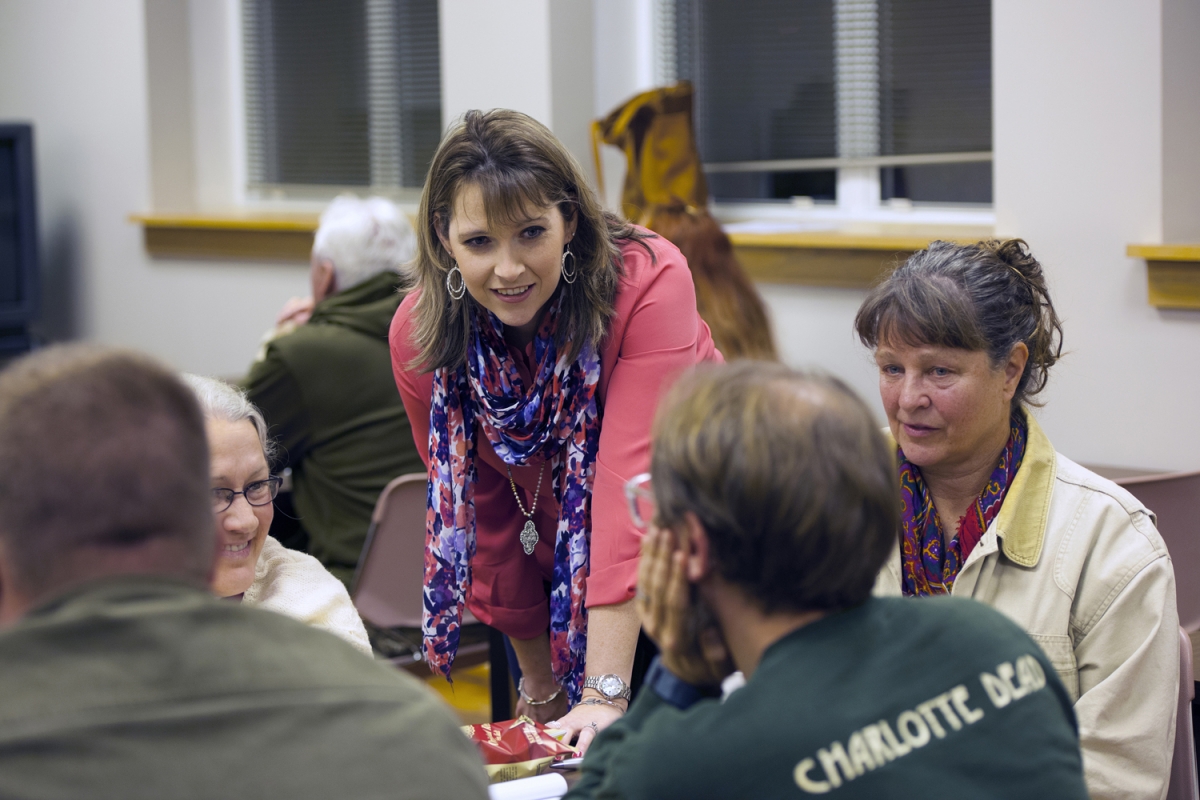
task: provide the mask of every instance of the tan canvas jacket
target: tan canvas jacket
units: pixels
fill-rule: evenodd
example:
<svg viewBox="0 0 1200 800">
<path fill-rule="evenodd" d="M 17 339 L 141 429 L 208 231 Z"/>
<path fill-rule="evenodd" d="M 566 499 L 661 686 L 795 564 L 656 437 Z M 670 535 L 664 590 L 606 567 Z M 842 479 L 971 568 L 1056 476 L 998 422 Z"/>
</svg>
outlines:
<svg viewBox="0 0 1200 800">
<path fill-rule="evenodd" d="M 1000 610 L 1021 625 L 1043 649 L 1075 702 L 1087 784 L 1093 800 L 1164 798 L 1168 788 L 1179 681 L 1178 621 L 1173 568 L 1151 512 L 1128 492 L 1057 453 L 1036 421 L 1029 414 L 1027 450 L 999 513 L 963 565 L 951 594 L 972 598 Z M 875 594 L 901 594 L 901 564 L 898 546 L 877 578 Z"/>
</svg>

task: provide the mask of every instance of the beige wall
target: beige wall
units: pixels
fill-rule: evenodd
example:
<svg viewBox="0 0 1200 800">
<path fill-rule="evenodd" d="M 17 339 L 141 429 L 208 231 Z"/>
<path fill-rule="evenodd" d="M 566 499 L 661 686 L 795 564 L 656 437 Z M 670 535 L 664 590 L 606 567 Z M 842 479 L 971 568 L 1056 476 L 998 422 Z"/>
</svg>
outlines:
<svg viewBox="0 0 1200 800">
<path fill-rule="evenodd" d="M 525 112 L 549 127 L 561 139 L 590 174 L 592 161 L 588 127 L 593 111 L 592 0 L 456 0 L 440 3 L 440 22 L 443 120 L 448 124 L 470 109 L 510 108 Z"/>
<path fill-rule="evenodd" d="M 1128 243 L 1161 241 L 1164 231 L 1164 181 L 1189 169 L 1188 163 L 1164 161 L 1164 86 L 1180 76 L 1164 76 L 1162 3 L 1141 0 L 1105 0 L 1104 4 L 1047 3 L 1036 0 L 994 0 L 995 177 L 998 232 L 1025 238 L 1046 267 L 1054 299 L 1064 320 L 1067 355 L 1054 370 L 1041 419 L 1059 450 L 1083 462 L 1183 469 L 1200 469 L 1200 313 L 1159 311 L 1146 303 L 1146 263 L 1124 255 Z M 1181 33 L 1194 44 L 1200 36 L 1199 28 Z M 1193 73 L 1189 78 L 1194 100 L 1200 100 Z M 1195 169 L 1186 179 L 1200 185 Z"/>
<path fill-rule="evenodd" d="M 1024 236 L 1044 263 L 1065 324 L 1068 354 L 1054 371 L 1041 418 L 1060 450 L 1082 462 L 1163 468 L 1200 468 L 1200 312 L 1159 312 L 1146 303 L 1145 264 L 1123 255 L 1126 243 L 1158 241 L 1195 223 L 1186 208 L 1200 183 L 1195 148 L 1179 145 L 1200 107 L 1187 66 L 1196 54 L 1178 43 L 1200 41 L 1194 0 L 1105 0 L 1095 4 L 994 0 L 996 219 L 1001 234 Z M 283 300 L 306 290 L 304 265 L 257 264 L 152 260 L 143 252 L 139 229 L 124 220 L 129 213 L 151 209 L 150 122 L 144 6 L 141 0 L 0 0 L 0 119 L 30 119 L 36 124 L 43 257 L 47 284 L 47 332 L 145 348 L 188 370 L 225 374 L 241 372 Z M 547 121 L 579 150 L 588 104 L 596 115 L 645 85 L 649 72 L 635 40 L 647 31 L 622 22 L 631 15 L 647 16 L 647 0 L 571 1 L 556 20 L 548 0 L 516 0 L 533 15 L 507 14 L 481 0 L 443 4 L 445 118 L 473 106 L 517 105 Z M 875 403 L 875 371 L 849 329 L 862 292 L 763 285 L 786 360 L 839 374 Z M 206 150 L 214 135 L 206 133 L 192 147 L 195 168 L 238 148 L 233 134 Z M 193 103 L 221 93 L 212 70 L 192 77 Z M 220 28 L 212 15 L 196 22 L 193 45 Z M 219 117 L 200 108 L 194 130 L 220 130 Z M 553 46 L 559 39 L 585 55 L 574 66 Z M 227 184 L 234 165 L 199 170 Z M 539 71 L 559 63 L 559 83 Z M 582 44 L 591 17 L 593 54 Z"/>
<path fill-rule="evenodd" d="M 144 8 L 141 0 L 0 0 L 0 119 L 34 122 L 45 299 L 45 334 L 54 339 L 78 337 L 150 351 L 179 368 L 203 373 L 233 375 L 243 372 L 255 352 L 257 339 L 272 324 L 276 311 L 290 295 L 307 293 L 307 272 L 303 264 L 253 264 L 149 259 L 142 246 L 140 228 L 125 221 L 128 214 L 150 210 L 150 152 Z"/>
</svg>

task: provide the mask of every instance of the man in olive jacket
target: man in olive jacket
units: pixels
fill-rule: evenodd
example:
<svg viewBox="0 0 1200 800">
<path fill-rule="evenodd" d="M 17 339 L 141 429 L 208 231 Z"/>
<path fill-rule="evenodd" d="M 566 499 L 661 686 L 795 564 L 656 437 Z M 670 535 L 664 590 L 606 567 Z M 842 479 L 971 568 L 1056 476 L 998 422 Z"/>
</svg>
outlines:
<svg viewBox="0 0 1200 800">
<path fill-rule="evenodd" d="M 407 416 L 393 380 L 387 339 L 390 322 L 402 298 L 399 268 L 415 253 L 415 237 L 408 222 L 392 203 L 380 198 L 340 196 L 324 211 L 314 242 L 311 273 L 312 298 L 290 302 L 280 319 L 280 327 L 244 381 L 249 398 L 262 411 L 281 450 L 277 468 L 292 468 L 293 502 L 300 528 L 307 537 L 307 550 L 348 586 L 363 546 L 376 500 L 391 478 L 425 469 L 414 445 Z"/>
<path fill-rule="evenodd" d="M 160 799 L 263 798 L 486 798 L 486 778 L 480 759 L 445 706 L 420 682 L 360 653 L 337 637 L 281 615 L 213 597 L 207 590 L 217 554 L 204 420 L 191 392 L 170 371 L 136 354 L 74 346 L 45 349 L 0 372 L 0 742 L 0 797 Z"/>
</svg>

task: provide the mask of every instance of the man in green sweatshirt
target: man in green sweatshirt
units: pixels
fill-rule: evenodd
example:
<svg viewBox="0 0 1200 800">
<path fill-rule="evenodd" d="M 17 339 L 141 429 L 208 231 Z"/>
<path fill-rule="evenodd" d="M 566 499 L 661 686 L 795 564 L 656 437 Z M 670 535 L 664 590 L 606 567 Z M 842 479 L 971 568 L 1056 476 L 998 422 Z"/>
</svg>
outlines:
<svg viewBox="0 0 1200 800">
<path fill-rule="evenodd" d="M 627 715 L 599 734 L 585 757 L 582 776 L 567 798 L 796 798 L 827 794 L 833 798 L 1087 798 L 1071 701 L 1041 649 L 1013 623 L 982 604 L 956 598 L 914 599 L 870 597 L 875 576 L 896 542 L 900 504 L 892 454 L 865 404 L 835 379 L 804 376 L 776 363 L 737 362 L 686 377 L 665 400 L 655 427 L 651 474 L 632 479 L 627 487 L 635 522 L 646 523 L 637 597 L 644 629 L 662 649 Z M 736 666 L 746 683 L 721 700 L 721 685 Z"/>
<path fill-rule="evenodd" d="M 415 679 L 363 654 L 337 636 L 276 613 L 213 597 L 208 588 L 218 553 L 204 421 L 193 394 L 171 371 L 140 355 L 75 345 L 44 349 L 0 372 L 0 768 L 0 797 L 36 800 L 65 797 L 131 800 L 234 798 L 486 798 L 486 777 L 479 756 L 443 703 Z"/>
<path fill-rule="evenodd" d="M 346 194 L 335 199 L 322 215 L 312 251 L 311 298 L 291 301 L 280 316 L 279 327 L 244 381 L 249 398 L 261 410 L 280 449 L 279 469 L 292 468 L 293 503 L 308 551 L 348 586 L 365 540 L 375 502 L 389 481 L 402 474 L 425 471 L 413 442 L 408 419 L 393 380 L 387 339 L 390 322 L 402 298 L 400 268 L 415 254 L 415 236 L 407 220 L 392 203 L 381 198 L 360 199 Z"/>
</svg>

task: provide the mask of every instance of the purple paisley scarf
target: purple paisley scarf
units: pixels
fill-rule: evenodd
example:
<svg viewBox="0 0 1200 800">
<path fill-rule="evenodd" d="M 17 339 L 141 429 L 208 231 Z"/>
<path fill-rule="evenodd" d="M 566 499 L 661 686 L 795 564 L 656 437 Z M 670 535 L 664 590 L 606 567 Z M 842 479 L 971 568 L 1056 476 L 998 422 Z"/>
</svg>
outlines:
<svg viewBox="0 0 1200 800">
<path fill-rule="evenodd" d="M 982 492 L 966 515 L 959 522 L 955 536 L 946 547 L 942 523 L 918 467 L 907 460 L 902 450 L 898 451 L 902 506 L 902 591 L 905 596 L 921 596 L 950 593 L 961 567 L 1000 510 L 1008 489 L 1022 462 L 1027 436 L 1027 424 L 1019 411 L 1011 417 L 1009 438 L 996 466 Z"/>
<path fill-rule="evenodd" d="M 476 533 L 473 493 L 476 480 L 476 427 L 477 423 L 501 460 L 517 467 L 542 456 L 551 460 L 551 481 L 560 509 L 556 535 L 550 601 L 550 639 L 553 674 L 566 689 L 571 704 L 578 702 L 582 688 L 586 643 L 585 585 L 589 557 L 591 492 L 600 428 L 595 395 L 600 373 L 600 357 L 588 345 L 574 361 L 559 355 L 554 341 L 562 295 L 545 316 L 534 340 L 535 367 L 532 386 L 525 386 L 502 335 L 502 323 L 492 314 L 476 307 L 466 365 L 452 371 L 441 367 L 434 372 L 430 427 L 423 621 L 424 655 L 432 667 L 448 678 L 458 645 L 466 588 L 470 585 Z M 517 517 L 511 534 L 516 540 L 523 519 Z"/>
</svg>

